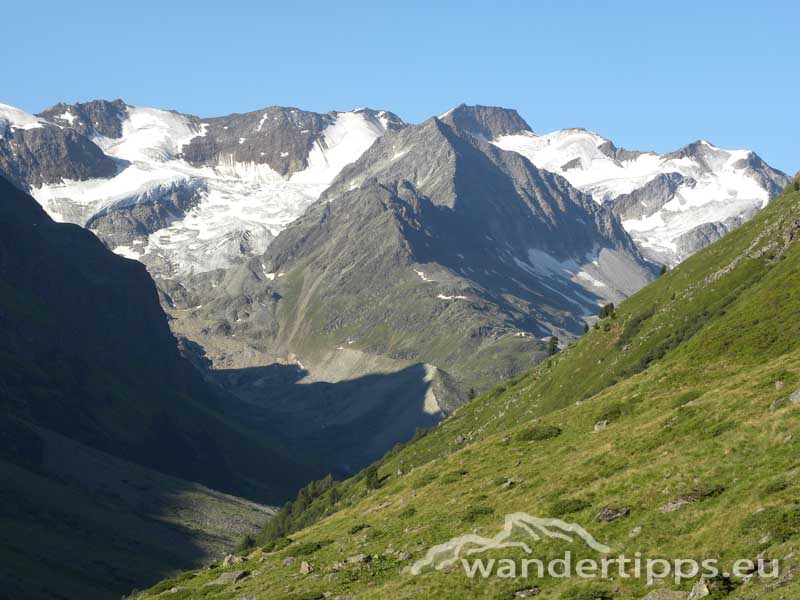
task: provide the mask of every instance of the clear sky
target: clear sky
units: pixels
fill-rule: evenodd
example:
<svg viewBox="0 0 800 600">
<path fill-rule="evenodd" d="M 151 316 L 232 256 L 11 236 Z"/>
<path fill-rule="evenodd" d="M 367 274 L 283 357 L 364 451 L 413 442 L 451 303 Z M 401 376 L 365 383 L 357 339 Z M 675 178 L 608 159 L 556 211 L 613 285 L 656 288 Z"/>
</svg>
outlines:
<svg viewBox="0 0 800 600">
<path fill-rule="evenodd" d="M 574 126 L 590 128 L 631 149 L 668 151 L 700 138 L 728 148 L 753 148 L 773 165 L 793 174 L 800 168 L 800 76 L 800 4 L 797 0 L 593 1 L 396 1 L 242 1 L 190 2 L 167 0 L 51 2 L 4 0 L 0 3 L 0 32 L 5 50 L 0 66 L 0 101 L 35 113 L 56 102 L 120 97 L 130 104 L 170 108 L 205 117 L 252 110 L 271 105 L 289 105 L 322 112 L 366 106 L 391 110 L 412 123 L 464 102 L 516 107 L 537 133 Z"/>
</svg>

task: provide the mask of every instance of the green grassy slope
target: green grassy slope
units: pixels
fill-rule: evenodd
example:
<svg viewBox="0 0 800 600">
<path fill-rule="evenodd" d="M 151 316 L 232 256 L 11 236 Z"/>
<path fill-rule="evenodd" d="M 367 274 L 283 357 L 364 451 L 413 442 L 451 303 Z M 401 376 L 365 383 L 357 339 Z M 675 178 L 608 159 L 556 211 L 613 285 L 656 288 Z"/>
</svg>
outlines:
<svg viewBox="0 0 800 600">
<path fill-rule="evenodd" d="M 513 598 L 516 591 L 538 585 L 541 598 L 588 599 L 639 599 L 657 587 L 688 590 L 693 583 L 665 581 L 648 588 L 642 580 L 612 579 L 470 580 L 461 569 L 414 576 L 404 569 L 431 547 L 471 531 L 490 536 L 500 530 L 505 514 L 521 511 L 540 517 L 558 517 L 584 526 L 616 554 L 641 552 L 647 558 L 720 558 L 727 569 L 733 559 L 762 557 L 781 560 L 781 580 L 732 581 L 732 587 L 715 591 L 711 598 L 785 599 L 800 597 L 800 558 L 795 554 L 800 538 L 800 403 L 792 400 L 800 384 L 800 178 L 754 220 L 693 257 L 627 301 L 574 346 L 529 373 L 478 397 L 429 434 L 389 454 L 377 467 L 382 486 L 372 490 L 364 473 L 305 503 L 305 520 L 283 517 L 284 523 L 305 525 L 285 548 L 264 534 L 244 565 L 252 574 L 233 585 L 204 586 L 219 576 L 221 567 L 193 572 L 151 590 L 150 597 L 178 585 L 169 598 L 321 598 L 325 594 L 350 598 Z M 630 507 L 630 514 L 608 523 L 594 520 L 603 507 Z M 557 556 L 564 550 L 562 542 L 537 542 L 535 557 Z M 369 563 L 336 564 L 360 552 L 373 557 Z M 486 556 L 524 558 L 519 550 Z M 314 567 L 310 575 L 299 572 L 303 559 Z M 675 511 L 661 511 L 676 500 L 683 504 Z M 576 555 L 594 555 L 575 546 Z"/>
</svg>

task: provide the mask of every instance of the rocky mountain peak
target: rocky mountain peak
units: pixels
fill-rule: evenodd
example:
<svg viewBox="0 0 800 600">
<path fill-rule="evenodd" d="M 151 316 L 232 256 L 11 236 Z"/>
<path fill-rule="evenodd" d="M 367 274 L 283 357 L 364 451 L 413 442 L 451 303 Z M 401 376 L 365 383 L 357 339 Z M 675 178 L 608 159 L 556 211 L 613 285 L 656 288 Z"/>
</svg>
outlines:
<svg viewBox="0 0 800 600">
<path fill-rule="evenodd" d="M 484 140 L 491 140 L 504 135 L 509 135 L 525 131 L 530 132 L 531 128 L 516 110 L 500 107 L 476 105 L 472 107 L 462 104 L 438 117 L 438 118 L 454 127 Z"/>
<path fill-rule="evenodd" d="M 614 143 L 609 140 L 606 140 L 596 147 L 598 150 L 607 156 L 617 161 L 623 161 L 634 160 L 647 152 L 636 151 L 632 151 L 622 148 L 617 147 Z"/>
<path fill-rule="evenodd" d="M 314 113 L 291 107 L 272 106 L 261 110 L 202 120 L 203 135 L 196 136 L 183 150 L 183 157 L 194 166 L 216 166 L 225 161 L 238 164 L 266 165 L 277 174 L 285 177 L 304 170 L 316 159 L 326 165 L 336 160 L 331 154 L 334 148 L 344 141 L 347 146 L 357 146 L 362 138 L 368 146 L 372 140 L 385 132 L 401 129 L 405 124 L 398 116 L 387 111 L 362 108 L 347 112 Z"/>
<path fill-rule="evenodd" d="M 100 99 L 84 103 L 67 104 L 59 103 L 45 110 L 38 115 L 60 126 L 72 128 L 88 138 L 98 135 L 109 138 L 118 139 L 122 137 L 122 125 L 127 116 L 128 110 L 127 104 L 121 99 L 110 101 Z"/>
<path fill-rule="evenodd" d="M 407 124 L 399 116 L 392 112 L 384 110 L 378 110 L 367 108 L 358 108 L 350 112 L 357 114 L 363 114 L 374 120 L 380 122 L 387 131 L 396 131 L 407 126 Z M 338 114 L 337 112 L 327 114 Z"/>
<path fill-rule="evenodd" d="M 21 189 L 30 189 L 40 187 L 45 184 L 57 184 L 64 180 L 83 181 L 87 179 L 109 177 L 116 173 L 118 164 L 88 138 L 71 128 L 64 128 L 43 120 L 38 120 L 32 115 L 22 112 L 24 124 L 19 116 L 6 127 L 0 119 L 0 173 Z"/>
<path fill-rule="evenodd" d="M 690 159 L 705 171 L 710 172 L 715 171 L 719 163 L 724 161 L 731 156 L 732 152 L 719 148 L 705 140 L 696 140 L 675 151 L 666 154 L 661 157 L 663 161 L 686 159 Z"/>
</svg>

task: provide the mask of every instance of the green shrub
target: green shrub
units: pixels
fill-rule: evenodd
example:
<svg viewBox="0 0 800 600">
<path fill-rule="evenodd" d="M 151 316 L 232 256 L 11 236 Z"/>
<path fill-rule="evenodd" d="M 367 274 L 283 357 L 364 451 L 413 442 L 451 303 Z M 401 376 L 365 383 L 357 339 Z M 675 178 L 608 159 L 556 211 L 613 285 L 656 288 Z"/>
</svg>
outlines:
<svg viewBox="0 0 800 600">
<path fill-rule="evenodd" d="M 192 578 L 195 574 L 194 572 L 185 572 L 174 577 L 163 581 L 157 584 L 148 590 L 148 595 L 156 595 L 169 590 L 174 587 L 178 587 L 182 583 Z M 135 598 L 137 595 L 131 594 L 130 598 Z"/>
<path fill-rule="evenodd" d="M 429 484 L 435 480 L 439 476 L 433 472 L 428 472 L 421 475 L 415 479 L 412 483 L 411 487 L 414 489 L 419 489 Z"/>
<path fill-rule="evenodd" d="M 551 503 L 549 511 L 552 516 L 559 517 L 581 511 L 591 506 L 591 503 L 583 499 L 577 498 L 565 498 L 563 499 L 559 499 Z"/>
<path fill-rule="evenodd" d="M 704 437 L 716 437 L 722 435 L 722 434 L 735 428 L 737 424 L 732 420 L 728 421 L 721 421 L 708 426 L 704 432 Z"/>
<path fill-rule="evenodd" d="M 277 552 L 290 545 L 294 541 L 287 537 L 282 537 L 271 540 L 262 546 L 262 550 L 267 553 Z"/>
<path fill-rule="evenodd" d="M 413 517 L 417 512 L 416 507 L 410 506 L 404 509 L 398 513 L 398 517 L 404 519 Z"/>
<path fill-rule="evenodd" d="M 354 535 L 358 533 L 363 530 L 370 528 L 371 526 L 367 524 L 356 524 L 349 529 L 348 532 L 350 535 Z"/>
<path fill-rule="evenodd" d="M 557 437 L 562 433 L 561 429 L 557 427 L 548 425 L 534 425 L 516 433 L 515 439 L 522 442 L 541 441 Z"/>
<path fill-rule="evenodd" d="M 615 307 L 613 303 L 609 303 L 600 308 L 599 315 L 600 319 L 603 319 L 607 317 L 613 317 L 615 313 Z"/>
<path fill-rule="evenodd" d="M 690 502 L 698 502 L 721 495 L 725 490 L 724 486 L 703 483 L 691 489 L 687 492 L 679 496 L 679 498 Z"/>
<path fill-rule="evenodd" d="M 769 495 L 782 492 L 790 487 L 790 485 L 787 481 L 783 480 L 778 480 L 772 482 L 768 484 L 761 490 L 764 495 Z"/>
<path fill-rule="evenodd" d="M 800 504 L 788 508 L 770 507 L 749 516 L 743 521 L 741 527 L 743 532 L 753 534 L 759 537 L 768 534 L 774 542 L 786 542 L 800 532 Z"/>
<path fill-rule="evenodd" d="M 298 545 L 292 550 L 292 554 L 299 556 L 309 556 L 315 553 L 324 547 L 333 543 L 333 540 L 323 540 L 318 542 L 306 542 Z"/>
<path fill-rule="evenodd" d="M 376 465 L 371 465 L 366 469 L 364 477 L 366 488 L 370 490 L 375 490 L 381 487 L 381 481 L 378 473 L 378 469 Z"/>
<path fill-rule="evenodd" d="M 248 534 L 240 541 L 235 550 L 237 554 L 242 554 L 248 552 L 256 546 L 256 538 L 252 535 Z"/>
<path fill-rule="evenodd" d="M 455 483 L 461 480 L 469 472 L 465 470 L 458 470 L 446 474 L 441 477 L 441 482 L 447 484 Z"/>
<path fill-rule="evenodd" d="M 490 515 L 495 512 L 493 508 L 483 505 L 474 505 L 469 507 L 463 518 L 463 522 L 473 522 L 482 516 Z"/>
<path fill-rule="evenodd" d="M 299 491 L 295 500 L 285 504 L 277 514 L 267 522 L 263 529 L 256 537 L 257 543 L 262 544 L 280 538 L 285 538 L 290 534 L 303 528 L 333 511 L 334 507 L 339 499 L 339 485 L 330 475 L 323 479 L 311 482 Z"/>
<path fill-rule="evenodd" d="M 683 406 L 687 404 L 692 401 L 697 399 L 703 395 L 702 391 L 695 389 L 686 392 L 680 395 L 673 400 L 672 405 L 673 408 L 678 408 Z"/>
<path fill-rule="evenodd" d="M 575 589 L 565 592 L 560 595 L 561 600 L 613 600 L 613 595 L 609 591 L 599 588 L 585 588 L 583 589 Z"/>
<path fill-rule="evenodd" d="M 617 342 L 617 345 L 620 349 L 633 340 L 639 333 L 644 323 L 649 319 L 655 315 L 655 307 L 650 307 L 650 308 L 629 318 L 624 327 L 622 334 Z"/>
<path fill-rule="evenodd" d="M 605 421 L 612 422 L 622 417 L 625 412 L 624 408 L 621 404 L 615 403 L 605 408 L 596 418 L 597 421 Z"/>
<path fill-rule="evenodd" d="M 431 428 L 419 427 L 415 429 L 415 432 L 410 441 L 406 445 L 412 444 L 425 437 L 431 432 Z"/>
</svg>

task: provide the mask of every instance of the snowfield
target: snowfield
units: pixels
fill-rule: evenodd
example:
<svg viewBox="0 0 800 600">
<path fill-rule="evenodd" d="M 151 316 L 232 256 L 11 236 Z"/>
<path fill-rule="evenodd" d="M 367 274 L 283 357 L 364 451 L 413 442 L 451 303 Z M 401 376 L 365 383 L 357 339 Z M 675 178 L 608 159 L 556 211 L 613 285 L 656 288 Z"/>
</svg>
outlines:
<svg viewBox="0 0 800 600">
<path fill-rule="evenodd" d="M 591 195 L 596 202 L 614 204 L 620 197 L 637 191 L 661 175 L 678 174 L 684 178 L 666 204 L 649 206 L 646 200 L 640 203 L 644 214 L 637 218 L 623 218 L 623 225 L 647 256 L 671 265 L 679 262 L 689 254 L 677 244 L 678 238 L 704 223 L 719 223 L 730 229 L 763 208 L 772 197 L 770 191 L 759 181 L 758 174 L 749 165 L 755 154 L 746 150 L 724 150 L 702 141 L 668 155 L 644 152 L 615 151 L 610 141 L 595 133 L 580 129 L 565 129 L 542 135 L 526 132 L 502 136 L 491 142 L 498 147 L 522 154 L 536 166 L 563 176 L 574 186 Z M 781 178 L 782 174 L 765 166 L 769 176 Z"/>
<path fill-rule="evenodd" d="M 122 126 L 121 140 L 98 136 L 91 138 L 105 153 L 119 161 L 119 171 L 113 178 L 63 182 L 32 189 L 31 193 L 55 220 L 73 222 L 83 225 L 100 212 L 150 201 L 159 193 L 167 193 L 181 186 L 200 191 L 200 202 L 183 216 L 179 216 L 166 227 L 152 233 L 143 244 L 118 246 L 115 251 L 129 258 L 155 257 L 159 262 L 159 276 L 178 277 L 229 266 L 243 257 L 262 253 L 276 235 L 316 200 L 342 168 L 354 161 L 386 130 L 388 119 L 378 119 L 383 128 L 359 113 L 335 113 L 333 122 L 326 128 L 309 153 L 305 170 L 283 177 L 265 164 L 236 162 L 231 155 L 223 156 L 214 167 L 194 167 L 181 158 L 182 148 L 194 138 L 206 136 L 206 126 L 180 114 L 151 108 L 128 107 L 128 115 Z M 0 127 L 42 127 L 41 119 L 0 104 Z"/>
<path fill-rule="evenodd" d="M 95 133 L 90 139 L 118 164 L 114 177 L 42 185 L 29 191 L 55 220 L 93 227 L 99 219 L 124 209 L 134 209 L 138 218 L 149 218 L 148 226 L 136 238 L 105 239 L 120 254 L 143 261 L 158 277 L 181 277 L 228 266 L 252 255 L 263 253 L 274 237 L 315 202 L 345 166 L 356 160 L 397 121 L 391 113 L 355 111 L 328 113 L 325 128 L 312 139 L 307 157 L 297 156 L 297 148 L 255 147 L 254 157 L 276 154 L 285 159 L 294 151 L 293 161 L 305 159 L 306 168 L 283 176 L 265 162 L 237 160 L 228 146 L 210 166 L 194 166 L 182 157 L 185 148 L 193 140 L 216 144 L 214 125 L 190 116 L 159 109 L 127 106 L 119 140 Z M 596 133 L 580 129 L 565 129 L 540 136 L 527 130 L 490 140 L 494 146 L 526 156 L 535 166 L 559 174 L 602 205 L 611 206 L 644 255 L 651 260 L 671 266 L 758 213 L 789 180 L 748 150 L 722 150 L 707 142 L 697 142 L 672 153 L 631 152 L 620 149 Z M 0 103 L 0 137 L 11 131 L 72 124 L 79 118 L 68 109 L 57 117 L 59 124 Z M 591 264 L 583 273 L 580 265 L 560 266 L 570 280 L 598 289 L 606 284 Z M 237 133 L 238 146 L 258 144 L 270 114 L 265 112 Z M 147 216 L 146 206 L 173 207 L 172 200 L 181 207 Z M 401 159 L 408 149 L 397 148 L 392 161 Z M 422 281 L 430 281 L 424 273 L 417 272 Z M 292 125 L 307 131 L 299 120 Z M 520 259 L 528 267 L 530 256 Z"/>
<path fill-rule="evenodd" d="M 0 103 L 0 136 L 3 136 L 8 129 L 33 129 L 43 127 L 44 123 L 40 118 L 8 105 Z"/>
</svg>

